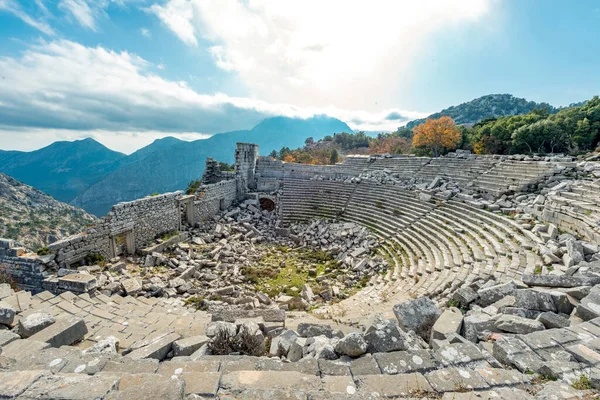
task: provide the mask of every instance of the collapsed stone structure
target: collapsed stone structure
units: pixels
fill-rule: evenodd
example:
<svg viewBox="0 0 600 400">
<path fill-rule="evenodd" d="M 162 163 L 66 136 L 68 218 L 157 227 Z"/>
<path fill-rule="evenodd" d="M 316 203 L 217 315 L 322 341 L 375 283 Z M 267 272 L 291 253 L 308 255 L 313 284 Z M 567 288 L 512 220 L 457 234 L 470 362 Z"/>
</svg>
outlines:
<svg viewBox="0 0 600 400">
<path fill-rule="evenodd" d="M 334 166 L 315 166 L 282 162 L 259 156 L 257 145 L 239 143 L 234 173 L 222 173 L 214 160 L 208 160 L 201 188 L 191 196 L 176 192 L 116 205 L 100 223 L 78 236 L 48 246 L 51 255 L 35 256 L 8 240 L 0 240 L 0 263 L 19 285 L 35 294 L 0 285 L 0 324 L 13 330 L 0 330 L 0 397 L 21 398 L 329 398 L 593 398 L 600 385 L 600 197 L 600 165 L 594 158 L 502 156 L 477 156 L 461 151 L 441 158 L 373 156 L 353 156 Z M 303 286 L 300 292 L 271 297 L 248 290 L 246 267 L 265 255 L 255 250 L 264 241 L 335 254 L 331 264 Z M 136 258 L 144 269 L 166 266 L 169 278 L 165 287 L 157 276 L 131 276 L 127 270 Z M 217 295 L 201 305 L 191 302 L 204 288 Z M 313 313 L 290 311 L 295 298 Z M 102 270 L 95 264 L 94 254 L 111 261 Z"/>
</svg>

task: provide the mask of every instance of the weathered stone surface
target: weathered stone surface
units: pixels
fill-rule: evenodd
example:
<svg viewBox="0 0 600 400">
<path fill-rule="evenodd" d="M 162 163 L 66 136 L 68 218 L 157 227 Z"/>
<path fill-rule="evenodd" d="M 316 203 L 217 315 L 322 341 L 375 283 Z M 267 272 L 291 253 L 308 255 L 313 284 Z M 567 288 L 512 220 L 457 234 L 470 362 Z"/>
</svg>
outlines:
<svg viewBox="0 0 600 400">
<path fill-rule="evenodd" d="M 20 336 L 17 334 L 8 330 L 0 330 L 0 348 L 16 340 L 20 339 Z M 1 350 L 0 353 L 1 355 Z"/>
<path fill-rule="evenodd" d="M 34 313 L 28 315 L 25 317 L 20 319 L 18 323 L 18 329 L 19 333 L 22 337 L 27 338 L 33 335 L 47 327 L 51 325 L 56 321 L 54 317 L 49 314 L 45 313 Z"/>
<path fill-rule="evenodd" d="M 322 376 L 328 376 L 326 375 L 335 376 L 350 376 L 350 370 L 348 364 L 339 360 L 335 360 L 319 359 L 318 362 L 319 370 Z"/>
<path fill-rule="evenodd" d="M 470 367 L 470 368 L 481 367 L 488 367 L 487 357 L 477 345 L 467 341 L 463 343 L 451 343 L 441 347 L 434 352 L 435 359 L 443 366 Z"/>
<path fill-rule="evenodd" d="M 295 331 L 291 330 L 287 330 L 276 337 L 272 339 L 270 348 L 269 353 L 274 356 L 283 356 L 287 355 L 292 345 L 297 339 L 298 335 Z"/>
<path fill-rule="evenodd" d="M 143 399 L 154 399 L 177 400 L 182 399 L 185 393 L 186 382 L 181 379 L 160 376 L 153 374 L 133 374 L 124 376 L 119 380 L 118 390 L 109 394 L 106 398 L 108 400 L 123 400 L 136 398 Z"/>
<path fill-rule="evenodd" d="M 210 339 L 207 336 L 201 335 L 199 336 L 193 336 L 177 340 L 173 342 L 173 347 L 174 357 L 186 356 L 190 356 L 197 350 L 204 345 L 208 343 Z"/>
<path fill-rule="evenodd" d="M 206 330 L 206 336 L 210 338 L 215 336 L 221 330 L 225 330 L 230 337 L 234 337 L 237 332 L 237 327 L 235 323 L 229 322 L 219 321 L 211 322 L 208 326 Z"/>
<path fill-rule="evenodd" d="M 309 356 L 313 357 L 317 359 L 322 359 L 333 360 L 338 358 L 330 339 L 324 336 L 317 336 L 315 337 L 307 338 L 306 345 L 303 351 L 304 357 Z"/>
<path fill-rule="evenodd" d="M 466 307 L 470 304 L 478 299 L 479 297 L 478 293 L 475 290 L 468 286 L 457 289 L 459 290 L 455 291 L 452 298 L 462 306 Z"/>
<path fill-rule="evenodd" d="M 350 364 L 350 368 L 352 375 L 372 375 L 381 373 L 379 366 L 373 355 L 369 354 L 364 355 L 351 361 Z"/>
<path fill-rule="evenodd" d="M 277 371 L 238 371 L 222 375 L 221 381 L 221 390 L 234 395 L 240 395 L 246 392 L 246 390 L 285 390 L 289 392 L 299 391 L 308 392 L 321 390 L 322 386 L 320 379 L 315 376 L 302 374 L 297 372 Z"/>
<path fill-rule="evenodd" d="M 127 295 L 133 296 L 140 292 L 142 289 L 142 285 L 140 281 L 136 278 L 128 278 L 130 279 L 125 279 L 121 281 L 121 284 L 123 288 Z"/>
<path fill-rule="evenodd" d="M 287 354 L 287 357 L 290 361 L 295 362 L 299 361 L 303 356 L 303 351 L 306 344 L 306 338 L 302 338 L 298 337 L 291 345 Z"/>
<path fill-rule="evenodd" d="M 12 399 L 16 398 L 24 392 L 34 383 L 41 378 L 50 374 L 48 371 L 33 370 L 29 371 L 20 371 L 0 373 L 0 398 L 5 399 Z"/>
<path fill-rule="evenodd" d="M 463 321 L 462 336 L 468 340 L 476 343 L 478 340 L 478 336 L 487 331 L 492 332 L 498 331 L 497 330 L 495 325 L 495 321 L 499 318 L 499 315 L 493 316 L 479 312 L 473 312 L 465 317 Z"/>
<path fill-rule="evenodd" d="M 519 307 L 531 310 L 548 311 L 556 312 L 557 310 L 552 297 L 550 293 L 537 291 L 532 289 L 519 289 L 514 292 L 514 296 L 516 301 L 516 306 Z"/>
<path fill-rule="evenodd" d="M 305 338 L 317 336 L 325 336 L 329 338 L 333 337 L 333 328 L 329 325 L 320 324 L 304 323 L 299 323 L 297 331 L 298 335 Z"/>
<path fill-rule="evenodd" d="M 357 357 L 363 354 L 367 351 L 368 346 L 362 335 L 359 333 L 354 332 L 347 335 L 343 338 L 338 341 L 334 348 L 338 354 L 347 355 L 351 357 Z"/>
<path fill-rule="evenodd" d="M 16 313 L 16 309 L 11 305 L 4 301 L 0 301 L 0 324 L 9 325 L 13 323 Z"/>
<path fill-rule="evenodd" d="M 479 374 L 472 370 L 467 368 L 447 368 L 445 369 L 435 370 L 428 373 L 425 376 L 433 389 L 438 392 L 449 392 L 473 389 L 479 390 L 489 388 L 488 383 Z"/>
<path fill-rule="evenodd" d="M 52 324 L 30 337 L 31 340 L 34 340 L 48 343 L 53 347 L 58 347 L 66 345 L 70 345 L 82 339 L 88 331 L 87 327 L 83 319 L 78 317 L 69 315 L 70 316 L 62 316 L 56 319 L 55 323 Z"/>
<path fill-rule="evenodd" d="M 481 289 L 477 292 L 479 296 L 478 304 L 484 307 L 490 305 L 503 298 L 506 296 L 514 295 L 513 294 L 518 287 L 514 281 L 510 281 L 505 283 Z"/>
<path fill-rule="evenodd" d="M 399 326 L 406 331 L 411 330 L 415 332 L 425 339 L 429 339 L 430 332 L 432 327 L 441 314 L 435 303 L 428 297 L 422 297 L 416 300 L 412 300 L 402 303 L 396 304 L 393 308 L 394 313 L 398 321 Z"/>
<path fill-rule="evenodd" d="M 556 287 L 565 288 L 572 288 L 582 286 L 592 286 L 600 283 L 600 276 L 578 276 L 539 274 L 523 274 L 522 279 L 524 283 L 530 286 Z"/>
<path fill-rule="evenodd" d="M 92 290 L 96 288 L 97 282 L 95 276 L 86 274 L 75 273 L 64 276 L 58 279 L 58 285 L 60 289 L 64 290 L 68 290 L 77 293 L 85 293 Z"/>
<path fill-rule="evenodd" d="M 372 355 L 376 360 L 382 373 L 387 374 L 404 374 L 414 372 L 418 372 L 423 373 L 436 368 L 436 362 L 428 350 L 409 350 L 407 351 L 398 351 L 386 353 L 376 353 Z"/>
<path fill-rule="evenodd" d="M 538 321 L 520 317 L 512 315 L 508 315 L 504 314 L 496 322 L 496 327 L 501 330 L 505 332 L 520 334 L 525 334 L 545 329 L 544 324 Z"/>
<path fill-rule="evenodd" d="M 493 352 L 493 356 L 500 362 L 509 366 L 513 366 L 522 372 L 532 371 L 535 372 L 541 370 L 544 365 L 545 361 L 540 358 L 537 354 L 520 339 L 506 336 L 494 341 Z"/>
<path fill-rule="evenodd" d="M 48 343 L 30 339 L 20 339 L 12 341 L 2 347 L 2 356 L 9 358 L 17 358 L 24 357 L 30 354 L 38 352 L 51 346 Z"/>
<path fill-rule="evenodd" d="M 358 395 L 362 395 L 373 398 L 397 398 L 408 397 L 415 393 L 427 394 L 428 392 L 433 393 L 434 391 L 430 384 L 421 373 L 412 373 L 408 374 L 386 375 L 374 375 L 356 376 L 354 377 L 360 384 Z"/>
<path fill-rule="evenodd" d="M 136 360 L 148 358 L 151 358 L 159 360 L 164 360 L 169 352 L 171 351 L 173 342 L 179 339 L 180 335 L 176 333 L 172 333 L 165 336 L 161 337 L 156 341 L 138 349 L 131 352 L 126 357 Z"/>
<path fill-rule="evenodd" d="M 600 284 L 592 288 L 587 296 L 581 299 L 581 303 L 577 306 L 576 315 L 585 320 L 590 320 L 596 318 L 600 316 Z"/>
<path fill-rule="evenodd" d="M 443 312 L 434 324 L 431 331 L 431 340 L 437 339 L 438 340 L 445 340 L 450 334 L 455 333 L 460 333 L 462 328 L 463 316 L 460 310 L 455 307 L 451 307 Z"/>
<path fill-rule="evenodd" d="M 571 323 L 569 319 L 562 316 L 558 314 L 550 312 L 542 312 L 537 318 L 538 321 L 542 323 L 545 327 L 547 329 L 568 327 Z"/>
<path fill-rule="evenodd" d="M 79 374 L 57 374 L 43 376 L 30 386 L 20 397 L 24 399 L 38 399 L 42 398 L 51 399 L 69 399 L 78 400 L 103 398 L 110 392 L 117 389 L 119 378 L 115 376 L 105 375 L 92 376 Z"/>
<path fill-rule="evenodd" d="M 408 344 L 409 338 L 394 322 L 386 319 L 381 315 L 375 315 L 372 320 L 364 335 L 364 339 L 367 344 L 367 351 L 370 353 L 395 351 L 408 349 Z"/>
</svg>

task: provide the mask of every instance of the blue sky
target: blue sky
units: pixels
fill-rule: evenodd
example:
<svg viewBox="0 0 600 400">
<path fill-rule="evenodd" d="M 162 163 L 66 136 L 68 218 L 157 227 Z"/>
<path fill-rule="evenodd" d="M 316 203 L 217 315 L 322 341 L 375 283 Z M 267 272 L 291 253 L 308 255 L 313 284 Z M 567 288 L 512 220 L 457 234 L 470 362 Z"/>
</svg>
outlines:
<svg viewBox="0 0 600 400">
<path fill-rule="evenodd" d="M 157 138 L 172 135 L 188 141 L 218 132 L 249 128 L 270 115 L 302 117 L 324 113 L 344 120 L 354 129 L 387 131 L 426 114 L 490 93 L 507 93 L 560 106 L 590 98 L 600 92 L 600 3 L 593 0 L 564 1 L 552 0 L 435 0 L 416 1 L 374 0 L 370 2 L 265 0 L 0 0 L 0 149 L 36 149 L 55 140 L 69 140 L 90 136 L 115 149 L 129 153 Z M 396 121 L 384 118 L 393 112 L 400 116 Z"/>
</svg>

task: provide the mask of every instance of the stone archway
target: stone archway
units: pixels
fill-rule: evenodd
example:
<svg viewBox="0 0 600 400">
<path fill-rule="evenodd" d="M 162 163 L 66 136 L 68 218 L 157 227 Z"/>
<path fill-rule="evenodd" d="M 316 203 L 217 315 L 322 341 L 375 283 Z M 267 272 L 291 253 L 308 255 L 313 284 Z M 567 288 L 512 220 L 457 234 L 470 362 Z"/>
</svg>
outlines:
<svg viewBox="0 0 600 400">
<path fill-rule="evenodd" d="M 275 201 L 271 199 L 266 197 L 263 197 L 259 199 L 260 209 L 263 210 L 271 211 L 275 210 L 276 206 Z"/>
</svg>

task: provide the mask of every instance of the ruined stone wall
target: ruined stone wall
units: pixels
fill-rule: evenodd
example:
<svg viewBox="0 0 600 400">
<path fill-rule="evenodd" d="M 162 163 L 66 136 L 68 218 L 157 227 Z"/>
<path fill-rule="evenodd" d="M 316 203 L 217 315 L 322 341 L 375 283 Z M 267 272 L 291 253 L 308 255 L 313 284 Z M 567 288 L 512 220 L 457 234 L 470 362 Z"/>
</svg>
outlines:
<svg viewBox="0 0 600 400">
<path fill-rule="evenodd" d="M 177 200 L 184 192 L 178 191 L 149 197 L 129 202 L 121 203 L 113 206 L 107 217 L 110 222 L 110 232 L 111 236 L 117 235 L 121 233 L 133 230 L 135 241 L 135 248 L 140 249 L 162 234 L 179 230 L 181 221 L 181 214 Z"/>
<path fill-rule="evenodd" d="M 278 190 L 281 187 L 281 183 L 283 179 L 283 161 L 271 158 L 272 157 L 259 157 L 257 162 L 255 176 L 258 191 L 265 192 L 270 192 Z"/>
<path fill-rule="evenodd" d="M 259 148 L 257 144 L 243 143 L 237 143 L 237 148 L 235 151 L 235 169 L 237 185 L 237 198 L 241 200 L 248 191 L 256 190 L 256 185 L 255 174 Z"/>
<path fill-rule="evenodd" d="M 43 281 L 45 277 L 42 272 L 44 267 L 40 260 L 35 258 L 21 257 L 15 257 L 5 256 L 0 258 L 0 273 L 10 275 L 17 285 L 19 289 L 30 291 L 36 293 L 41 291 Z"/>
<path fill-rule="evenodd" d="M 199 195 L 200 196 L 198 200 L 194 201 L 194 221 L 201 222 L 211 217 L 219 212 L 222 207 L 227 208 L 236 200 L 237 194 L 237 184 L 236 180 L 227 180 L 216 183 L 202 186 Z"/>
</svg>

